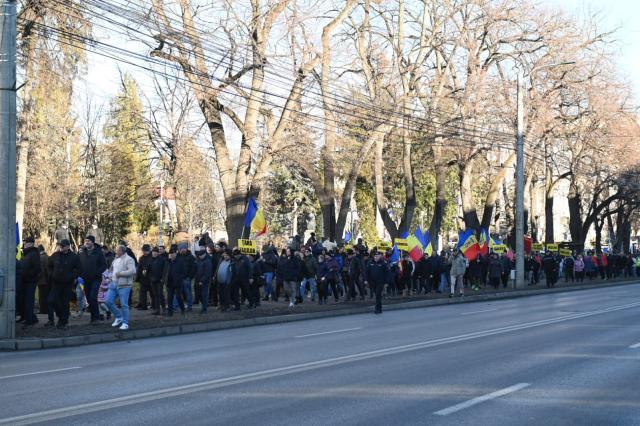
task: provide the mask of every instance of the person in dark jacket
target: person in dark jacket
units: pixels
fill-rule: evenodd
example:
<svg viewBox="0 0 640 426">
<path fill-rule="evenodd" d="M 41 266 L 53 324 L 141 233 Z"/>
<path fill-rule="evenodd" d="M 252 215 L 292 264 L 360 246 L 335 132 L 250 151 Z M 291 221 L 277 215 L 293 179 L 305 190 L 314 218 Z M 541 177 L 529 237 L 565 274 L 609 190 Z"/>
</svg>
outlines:
<svg viewBox="0 0 640 426">
<path fill-rule="evenodd" d="M 33 237 L 27 237 L 24 242 L 21 261 L 20 259 L 21 273 L 21 286 L 23 290 L 24 297 L 22 309 L 22 317 L 26 326 L 31 326 L 38 322 L 37 317 L 34 312 L 35 298 L 35 293 L 42 270 L 39 251 L 34 245 L 35 242 Z"/>
<path fill-rule="evenodd" d="M 251 264 L 249 259 L 237 249 L 234 249 L 232 253 L 233 255 L 233 260 L 231 264 L 231 275 L 230 298 L 235 310 L 239 311 L 241 306 L 240 299 L 240 294 L 241 290 L 245 297 L 249 294 L 250 281 L 252 278 Z"/>
<path fill-rule="evenodd" d="M 81 264 L 81 270 L 80 277 L 84 280 L 85 286 L 85 293 L 89 304 L 89 308 L 91 315 L 91 324 L 98 324 L 100 317 L 99 307 L 97 299 L 103 272 L 107 269 L 106 261 L 100 247 L 95 244 L 95 237 L 92 235 L 87 235 L 84 244 L 84 250 L 79 253 L 79 260 Z"/>
<path fill-rule="evenodd" d="M 497 254 L 492 253 L 489 261 L 488 268 L 489 283 L 496 289 L 498 289 L 500 285 L 501 278 L 503 273 L 503 266 Z"/>
<path fill-rule="evenodd" d="M 148 275 L 153 289 L 152 294 L 153 297 L 152 302 L 153 315 L 161 315 L 165 309 L 165 302 L 163 286 L 169 266 L 167 257 L 160 255 L 158 247 L 154 247 L 152 250 L 152 257 Z"/>
<path fill-rule="evenodd" d="M 469 276 L 471 280 L 473 290 L 479 290 L 484 284 L 484 280 L 482 279 L 483 267 L 483 262 L 482 255 L 478 253 L 477 258 L 470 262 L 469 267 Z"/>
<path fill-rule="evenodd" d="M 506 254 L 503 254 L 500 259 L 502 266 L 502 274 L 501 279 L 503 287 L 504 288 L 506 288 L 508 284 L 510 278 L 510 274 L 512 267 L 512 262 Z"/>
<path fill-rule="evenodd" d="M 112 263 L 115 258 L 115 254 L 114 252 L 110 250 L 108 246 L 104 245 L 102 248 L 103 256 L 104 256 L 107 268 L 110 268 Z"/>
<path fill-rule="evenodd" d="M 69 315 L 69 304 L 76 280 L 80 274 L 82 267 L 78 256 L 70 250 L 70 243 L 67 239 L 60 242 L 60 249 L 50 257 L 48 266 L 51 285 L 49 296 L 49 305 L 53 307 L 58 318 L 57 328 L 66 329 L 68 325 Z"/>
<path fill-rule="evenodd" d="M 298 289 L 300 280 L 299 279 L 302 272 L 302 263 L 299 257 L 295 255 L 293 250 L 287 247 L 286 252 L 286 258 L 283 262 L 281 268 L 282 279 L 283 279 L 285 291 L 290 301 L 289 308 L 293 308 L 298 294 Z"/>
<path fill-rule="evenodd" d="M 411 259 L 408 254 L 405 254 L 402 259 L 400 263 L 400 272 L 397 289 L 399 294 L 405 293 L 403 294 L 410 297 L 412 289 L 412 283 L 414 272 L 415 267 L 414 263 Z"/>
<path fill-rule="evenodd" d="M 565 282 L 569 283 L 569 280 L 574 281 L 574 267 L 575 261 L 573 257 L 574 256 L 567 256 L 564 260 L 563 265 L 563 269 L 565 278 Z"/>
<path fill-rule="evenodd" d="M 444 265 L 442 259 L 434 249 L 430 258 L 431 276 L 430 291 L 435 291 L 439 288 L 440 274 L 444 269 Z"/>
<path fill-rule="evenodd" d="M 219 303 L 219 297 L 217 285 L 217 281 L 213 279 L 219 263 L 222 257 L 222 250 L 217 246 L 213 244 L 209 244 L 206 249 L 209 256 L 212 266 L 212 279 L 210 283 L 209 294 L 209 305 L 214 307 L 218 307 Z"/>
<path fill-rule="evenodd" d="M 286 262 L 287 258 L 286 250 L 282 250 L 277 263 L 275 274 L 275 286 L 273 294 L 272 300 L 277 302 L 279 297 L 280 293 L 284 286 L 283 273 L 284 263 Z M 285 300 L 289 302 L 289 298 L 285 296 Z"/>
<path fill-rule="evenodd" d="M 248 294 L 249 308 L 256 308 L 260 306 L 260 288 L 263 284 L 264 281 L 262 268 L 263 262 L 259 261 L 260 256 L 257 254 L 249 256 L 251 264 L 251 277 L 249 281 L 249 292 Z"/>
<path fill-rule="evenodd" d="M 303 279 L 300 286 L 300 297 L 304 299 L 305 291 L 308 284 L 311 294 L 311 301 L 315 301 L 317 293 L 317 275 L 318 265 L 317 261 L 314 257 L 309 249 L 302 250 L 304 255 L 303 262 Z"/>
<path fill-rule="evenodd" d="M 384 260 L 381 252 L 374 253 L 373 261 L 368 266 L 366 272 L 366 283 L 374 289 L 376 297 L 375 312 L 377 314 L 382 314 L 382 294 L 385 284 L 388 284 L 390 273 L 388 265 Z"/>
<path fill-rule="evenodd" d="M 274 248 L 268 245 L 264 249 L 260 259 L 261 269 L 263 272 L 265 283 L 264 296 L 263 301 L 267 301 L 271 295 L 272 300 L 277 300 L 274 289 L 273 282 L 279 260 L 276 252 Z"/>
<path fill-rule="evenodd" d="M 152 283 L 151 285 L 150 271 L 153 260 L 150 244 L 144 244 L 142 248 L 143 255 L 139 257 L 136 276 L 136 280 L 139 284 L 139 300 L 136 309 L 141 310 L 148 310 L 148 304 L 147 293 L 149 296 L 149 300 L 153 301 L 154 297 Z"/>
<path fill-rule="evenodd" d="M 206 250 L 201 250 L 196 253 L 197 258 L 196 263 L 196 272 L 194 281 L 200 290 L 201 294 L 200 301 L 201 299 L 201 309 L 200 314 L 206 314 L 209 300 L 209 287 L 212 277 L 212 265 L 211 260 Z"/>
<path fill-rule="evenodd" d="M 558 265 L 552 253 L 547 251 L 542 259 L 542 263 L 545 275 L 547 288 L 550 288 L 554 286 L 557 281 L 557 277 Z"/>
<path fill-rule="evenodd" d="M 48 261 L 49 257 L 43 245 L 39 245 L 38 247 L 40 258 L 41 272 L 38 284 L 39 313 L 48 315 L 49 319 L 53 322 L 54 319 L 53 314 L 53 309 L 49 310 L 48 302 L 47 302 L 50 289 L 48 271 Z"/>
<path fill-rule="evenodd" d="M 355 300 L 356 296 L 356 286 L 360 297 L 362 301 L 365 299 L 365 294 L 363 284 L 364 267 L 362 258 L 353 251 L 348 251 L 349 264 L 348 268 L 349 284 L 349 295 L 351 300 Z"/>
<path fill-rule="evenodd" d="M 213 280 L 215 281 L 219 294 L 220 310 L 225 313 L 229 309 L 230 303 L 230 289 L 232 280 L 231 253 L 228 249 L 221 252 L 221 258 L 216 267 Z"/>
<path fill-rule="evenodd" d="M 422 293 L 423 289 L 426 295 L 429 291 L 429 284 L 431 279 L 430 260 L 430 256 L 425 252 L 422 257 L 416 262 L 415 267 L 415 272 L 417 284 L 416 289 L 418 294 Z"/>
<path fill-rule="evenodd" d="M 180 268 L 183 273 L 182 283 L 181 292 L 182 290 L 183 299 L 186 303 L 187 308 L 187 312 L 191 312 L 193 304 L 193 296 L 192 281 L 195 274 L 195 259 L 188 248 L 188 243 L 180 243 L 178 246 L 178 252 L 176 256 L 176 261 L 180 264 Z M 173 302 L 174 309 L 177 307 L 175 299 Z M 171 303 L 171 299 L 169 299 L 167 303 Z"/>
<path fill-rule="evenodd" d="M 328 265 L 325 261 L 325 255 L 318 255 L 318 267 L 317 271 L 318 283 L 317 282 L 319 304 L 327 304 L 328 285 L 329 281 L 330 269 Z"/>
<path fill-rule="evenodd" d="M 172 247 L 169 252 L 168 268 L 166 277 L 167 297 L 168 316 L 172 316 L 174 311 L 174 306 L 173 301 L 176 301 L 180 309 L 183 316 L 186 316 L 186 311 L 182 291 L 183 281 L 188 278 L 190 271 L 187 270 L 186 262 L 178 260 L 177 247 Z"/>
</svg>

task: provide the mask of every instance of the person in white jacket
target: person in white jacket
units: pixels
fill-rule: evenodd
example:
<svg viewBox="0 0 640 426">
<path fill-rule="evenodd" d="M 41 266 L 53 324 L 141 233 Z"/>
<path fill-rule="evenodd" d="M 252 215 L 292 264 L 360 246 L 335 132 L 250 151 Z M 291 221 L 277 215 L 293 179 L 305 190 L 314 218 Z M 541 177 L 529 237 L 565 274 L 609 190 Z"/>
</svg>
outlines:
<svg viewBox="0 0 640 426">
<path fill-rule="evenodd" d="M 121 245 L 116 248 L 116 256 L 112 264 L 112 277 L 106 299 L 106 303 L 109 308 L 115 317 L 115 321 L 112 323 L 112 327 L 119 327 L 120 331 L 129 329 L 129 309 L 128 302 L 133 283 L 133 279 L 136 273 L 135 261 L 126 253 L 126 247 Z M 116 298 L 120 298 L 121 310 L 116 307 L 115 302 Z"/>
</svg>

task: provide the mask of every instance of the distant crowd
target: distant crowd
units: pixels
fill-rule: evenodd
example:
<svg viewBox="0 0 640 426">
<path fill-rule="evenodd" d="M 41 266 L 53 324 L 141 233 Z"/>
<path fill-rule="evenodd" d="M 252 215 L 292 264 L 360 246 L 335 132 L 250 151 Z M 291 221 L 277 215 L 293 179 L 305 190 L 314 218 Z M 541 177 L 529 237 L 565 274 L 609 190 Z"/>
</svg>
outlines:
<svg viewBox="0 0 640 426">
<path fill-rule="evenodd" d="M 259 253 L 245 254 L 223 241 L 215 242 L 206 234 L 193 243 L 183 242 L 169 247 L 144 245 L 138 258 L 122 240 L 114 251 L 96 244 L 94 236 L 88 235 L 78 252 L 73 251 L 68 240 L 61 240 L 50 257 L 31 237 L 24 240 L 22 258 L 17 264 L 16 307 L 17 321 L 29 327 L 39 322 L 35 313 L 36 289 L 38 296 L 38 312 L 49 317 L 44 327 L 68 328 L 71 304 L 74 300 L 78 316 L 88 310 L 91 325 L 113 320 L 112 326 L 124 330 L 129 329 L 129 308 L 132 304 L 132 288 L 137 285 L 136 309 L 150 311 L 154 315 L 172 316 L 179 311 L 185 317 L 197 306 L 200 314 L 207 314 L 209 307 L 223 311 L 258 308 L 264 302 L 286 301 L 290 309 L 306 301 L 323 304 L 375 298 L 375 313 L 382 313 L 382 296 L 405 296 L 440 293 L 463 297 L 466 290 L 477 291 L 486 287 L 508 287 L 515 266 L 512 255 L 491 253 L 480 254 L 470 261 L 457 248 L 426 254 L 416 262 L 407 253 L 398 257 L 367 246 L 361 239 L 347 248 L 325 240 L 319 241 L 313 233 L 305 243 L 297 236 L 284 248 L 278 249 L 271 243 L 264 245 Z M 534 252 L 525 258 L 525 274 L 530 285 L 538 285 L 542 280 L 551 288 L 562 278 L 567 282 L 640 276 L 640 257 L 618 254 L 587 253 L 564 256 L 549 252 L 543 254 Z"/>
</svg>

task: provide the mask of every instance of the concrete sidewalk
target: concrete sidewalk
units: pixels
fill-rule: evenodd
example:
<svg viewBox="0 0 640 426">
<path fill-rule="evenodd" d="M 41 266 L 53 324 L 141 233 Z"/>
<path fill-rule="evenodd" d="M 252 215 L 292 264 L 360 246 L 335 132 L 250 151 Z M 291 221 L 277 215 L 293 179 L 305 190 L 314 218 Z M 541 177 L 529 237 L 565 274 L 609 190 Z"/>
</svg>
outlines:
<svg viewBox="0 0 640 426">
<path fill-rule="evenodd" d="M 73 346 L 100 343 L 218 330 L 347 315 L 367 313 L 373 311 L 373 300 L 368 298 L 364 301 L 348 302 L 342 301 L 325 305 L 318 305 L 307 300 L 290 311 L 285 302 L 267 302 L 257 309 L 236 311 L 223 313 L 212 307 L 207 315 L 198 315 L 199 306 L 195 305 L 194 310 L 185 320 L 179 313 L 173 317 L 151 316 L 149 311 L 131 310 L 130 329 L 126 331 L 115 330 L 110 327 L 110 321 L 94 326 L 88 325 L 89 317 L 86 312 L 82 318 L 71 319 L 69 330 L 46 329 L 42 326 L 47 316 L 40 315 L 40 324 L 24 329 L 18 324 L 17 334 L 18 338 L 11 340 L 0 340 L 0 350 L 26 350 Z M 410 309 L 461 303 L 480 302 L 553 293 L 619 286 L 639 282 L 635 280 L 620 280 L 598 281 L 576 284 L 559 284 L 556 288 L 549 289 L 542 285 L 532 286 L 522 290 L 504 289 L 485 289 L 475 292 L 468 290 L 465 297 L 449 298 L 447 294 L 414 295 L 410 297 L 387 297 L 384 301 L 383 310 Z"/>
</svg>

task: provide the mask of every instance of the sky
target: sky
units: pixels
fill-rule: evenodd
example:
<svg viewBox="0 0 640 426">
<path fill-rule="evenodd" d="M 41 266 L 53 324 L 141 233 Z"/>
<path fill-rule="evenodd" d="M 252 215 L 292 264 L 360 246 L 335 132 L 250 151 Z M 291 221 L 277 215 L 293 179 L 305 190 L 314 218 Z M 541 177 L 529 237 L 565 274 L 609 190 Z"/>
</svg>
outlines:
<svg viewBox="0 0 640 426">
<path fill-rule="evenodd" d="M 598 14 L 602 32 L 617 29 L 615 34 L 617 63 L 619 72 L 622 78 L 631 82 L 635 105 L 640 105 L 640 0 L 537 0 L 541 6 L 562 10 L 571 16 L 578 18 Z M 85 83 L 81 83 L 80 92 L 87 92 L 89 97 L 93 97 L 95 102 L 100 103 L 107 102 L 119 90 L 119 69 L 132 73 L 141 86 L 142 90 L 148 93 L 152 93 L 153 89 L 147 72 L 124 64 L 119 65 L 113 61 L 93 54 L 89 54 L 89 65 Z M 118 40 L 104 40 L 111 43 L 118 43 Z M 78 105 L 78 110 L 83 110 L 85 105 Z M 135 46 L 126 46 L 130 49 Z"/>
<path fill-rule="evenodd" d="M 600 18 L 601 30 L 606 31 L 617 29 L 614 35 L 616 42 L 616 53 L 619 72 L 624 79 L 631 82 L 634 94 L 635 104 L 640 106 L 640 0 L 540 0 L 542 4 L 563 10 L 572 16 L 581 17 L 588 16 L 596 13 Z"/>
</svg>

